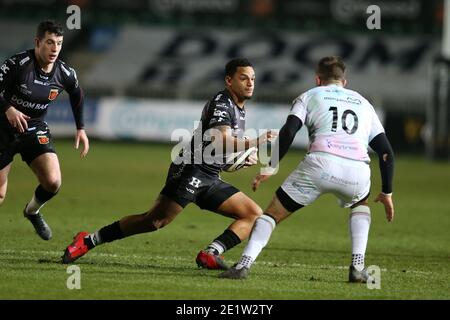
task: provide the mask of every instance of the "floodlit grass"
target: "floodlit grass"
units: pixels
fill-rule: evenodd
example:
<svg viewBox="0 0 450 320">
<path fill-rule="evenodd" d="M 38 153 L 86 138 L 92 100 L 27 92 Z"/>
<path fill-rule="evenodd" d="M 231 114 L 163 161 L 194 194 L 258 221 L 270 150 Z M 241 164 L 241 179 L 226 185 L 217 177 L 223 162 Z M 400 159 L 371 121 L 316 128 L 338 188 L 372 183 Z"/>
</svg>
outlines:
<svg viewBox="0 0 450 320">
<path fill-rule="evenodd" d="M 228 226 L 232 220 L 189 205 L 171 225 L 155 233 L 135 236 L 98 247 L 76 262 L 81 271 L 81 290 L 70 290 L 65 286 L 68 278 L 67 266 L 60 263 L 60 257 L 76 232 L 83 230 L 91 232 L 126 215 L 143 212 L 151 205 L 163 186 L 170 160 L 170 147 L 165 145 L 92 142 L 91 152 L 86 159 L 81 160 L 69 141 L 57 141 L 56 145 L 62 168 L 63 184 L 61 191 L 42 211 L 53 230 L 53 239 L 47 242 L 40 240 L 20 211 L 30 198 L 37 184 L 34 175 L 17 156 L 10 175 L 7 198 L 0 210 L 0 299 L 450 299 L 450 203 L 449 199 L 450 163 L 433 163 L 418 157 L 397 156 L 394 196 L 397 216 L 391 225 L 386 222 L 382 205 L 372 204 L 372 222 L 366 260 L 366 265 L 378 265 L 381 269 L 381 290 L 370 290 L 364 285 L 346 283 L 350 259 L 350 240 L 348 234 L 348 212 L 338 207 L 335 199 L 329 195 L 324 196 L 311 206 L 300 210 L 276 228 L 269 243 L 253 267 L 249 278 L 241 282 L 216 278 L 220 271 L 196 269 L 195 255 Z M 303 152 L 291 151 L 283 161 L 279 174 L 268 181 L 254 194 L 250 189 L 250 181 L 257 172 L 257 167 L 222 176 L 249 195 L 265 209 L 278 185 L 304 156 Z M 380 182 L 377 161 L 372 162 L 372 192 L 371 201 L 380 188 Z M 238 259 L 244 247 L 244 243 L 226 253 L 226 261 L 233 263 Z"/>
</svg>

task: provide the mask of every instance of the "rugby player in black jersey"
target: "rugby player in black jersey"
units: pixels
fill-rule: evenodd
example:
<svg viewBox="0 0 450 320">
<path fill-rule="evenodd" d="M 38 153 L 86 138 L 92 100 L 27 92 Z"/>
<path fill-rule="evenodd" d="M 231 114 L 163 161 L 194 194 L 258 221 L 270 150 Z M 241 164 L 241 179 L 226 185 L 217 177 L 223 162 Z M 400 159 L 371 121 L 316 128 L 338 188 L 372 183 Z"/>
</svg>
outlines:
<svg viewBox="0 0 450 320">
<path fill-rule="evenodd" d="M 201 117 L 200 125 L 192 137 L 190 147 L 181 151 L 184 157 L 182 161 L 172 161 L 165 184 L 153 206 L 147 211 L 141 214 L 127 216 L 93 233 L 81 232 L 75 235 L 73 242 L 67 247 L 62 258 L 62 263 L 69 263 L 75 261 L 97 245 L 109 242 L 137 234 L 155 231 L 169 224 L 183 209 L 186 205 L 192 202 L 204 209 L 235 219 L 231 225 L 204 250 L 201 250 L 197 256 L 196 261 L 199 266 L 210 269 L 227 269 L 221 253 L 237 245 L 243 240 L 248 238 L 255 220 L 262 214 L 261 208 L 250 198 L 233 186 L 221 180 L 219 175 L 224 167 L 224 162 L 218 162 L 196 161 L 198 152 L 203 155 L 212 142 L 204 137 L 207 131 L 213 128 L 219 133 L 220 138 L 214 142 L 223 142 L 222 146 L 233 145 L 232 151 L 245 150 L 262 144 L 273 138 L 275 134 L 269 131 L 254 139 L 245 139 L 243 135 L 245 128 L 245 102 L 252 97 L 254 86 L 255 75 L 253 67 L 247 59 L 233 59 L 226 64 L 225 71 L 225 90 L 218 93 L 205 105 Z M 256 155 L 247 160 L 247 166 L 256 164 L 257 160 Z"/>
<path fill-rule="evenodd" d="M 89 149 L 89 141 L 84 129 L 83 118 L 83 93 L 77 79 L 75 70 L 67 65 L 58 58 L 63 42 L 63 28 L 54 21 L 43 21 L 38 25 L 35 41 L 35 48 L 17 54 L 6 60 L 0 67 L 0 205 L 4 200 L 6 195 L 8 176 L 14 156 L 19 153 L 37 177 L 39 184 L 32 198 L 26 205 L 23 211 L 24 216 L 30 220 L 39 236 L 45 240 L 51 239 L 52 233 L 50 228 L 39 211 L 48 201 L 56 195 L 61 185 L 61 175 L 59 162 L 53 144 L 49 127 L 44 120 L 49 106 L 64 89 L 68 92 L 76 126 L 75 146 L 78 150 L 79 143 L 83 145 L 81 157 L 85 156 Z"/>
</svg>

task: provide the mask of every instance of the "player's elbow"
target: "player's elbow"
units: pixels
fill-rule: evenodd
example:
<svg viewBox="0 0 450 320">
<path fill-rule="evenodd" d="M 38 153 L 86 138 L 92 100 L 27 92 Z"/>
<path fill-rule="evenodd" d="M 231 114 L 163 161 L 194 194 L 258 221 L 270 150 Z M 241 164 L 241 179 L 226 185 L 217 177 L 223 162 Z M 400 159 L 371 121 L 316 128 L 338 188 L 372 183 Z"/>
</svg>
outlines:
<svg viewBox="0 0 450 320">
<path fill-rule="evenodd" d="M 379 158 L 384 162 L 388 162 L 392 163 L 394 160 L 394 152 L 389 143 L 385 148 L 378 153 Z"/>
<path fill-rule="evenodd" d="M 386 133 L 382 133 L 378 135 L 369 143 L 369 144 L 372 149 L 376 152 L 381 161 L 386 162 L 392 162 L 394 159 L 394 153 L 391 145 L 385 134 Z"/>
</svg>

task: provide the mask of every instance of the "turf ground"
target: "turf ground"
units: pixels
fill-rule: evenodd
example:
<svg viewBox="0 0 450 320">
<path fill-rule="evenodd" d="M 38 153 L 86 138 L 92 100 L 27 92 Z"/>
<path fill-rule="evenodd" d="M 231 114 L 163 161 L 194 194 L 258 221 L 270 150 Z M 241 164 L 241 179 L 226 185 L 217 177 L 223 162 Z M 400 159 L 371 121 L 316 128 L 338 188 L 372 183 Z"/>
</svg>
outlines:
<svg viewBox="0 0 450 320">
<path fill-rule="evenodd" d="M 171 225 L 155 233 L 136 236 L 99 247 L 76 262 L 81 271 L 81 290 L 68 290 L 66 284 L 69 274 L 60 260 L 63 250 L 77 231 L 84 230 L 91 232 L 126 215 L 145 211 L 152 203 L 163 185 L 170 158 L 170 147 L 163 145 L 92 142 L 90 155 L 81 162 L 70 142 L 58 140 L 56 144 L 63 173 L 63 186 L 58 196 L 46 205 L 42 211 L 53 230 L 53 239 L 47 242 L 40 240 L 21 212 L 36 186 L 35 178 L 18 155 L 10 174 L 8 196 L 0 211 L 0 299 L 450 299 L 450 163 L 435 164 L 418 157 L 397 156 L 394 199 L 396 206 L 396 216 L 393 224 L 386 223 L 382 206 L 378 204 L 372 206 L 372 222 L 366 260 L 366 265 L 378 265 L 381 269 L 381 289 L 370 290 L 364 285 L 346 283 L 350 244 L 347 228 L 348 212 L 338 207 L 334 197 L 327 195 L 322 197 L 313 205 L 303 209 L 277 227 L 270 242 L 252 269 L 250 278 L 243 281 L 217 279 L 219 272 L 196 269 L 195 254 L 225 229 L 231 220 L 199 209 L 194 205 L 188 206 Z M 258 169 L 254 168 L 224 175 L 224 179 L 234 184 L 253 198 L 264 208 L 269 202 L 275 189 L 305 153 L 292 150 L 283 161 L 281 171 L 254 194 L 250 189 L 250 181 Z M 380 185 L 377 161 L 372 161 L 372 200 Z M 241 244 L 226 254 L 227 262 L 236 262 L 245 244 Z"/>
</svg>

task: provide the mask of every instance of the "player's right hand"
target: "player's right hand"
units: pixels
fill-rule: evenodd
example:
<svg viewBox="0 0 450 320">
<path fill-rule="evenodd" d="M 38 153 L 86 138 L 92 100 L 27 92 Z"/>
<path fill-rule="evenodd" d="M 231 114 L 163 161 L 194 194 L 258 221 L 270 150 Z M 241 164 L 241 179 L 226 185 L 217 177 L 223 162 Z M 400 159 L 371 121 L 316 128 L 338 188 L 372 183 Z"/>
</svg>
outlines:
<svg viewBox="0 0 450 320">
<path fill-rule="evenodd" d="M 5 114 L 11 126 L 15 128 L 18 132 L 22 133 L 29 128 L 28 127 L 27 121 L 31 119 L 30 117 L 24 114 L 12 106 L 11 106 L 6 110 Z"/>
<path fill-rule="evenodd" d="M 388 221 L 388 222 L 392 222 L 394 217 L 394 205 L 392 200 L 392 196 L 391 194 L 387 194 L 381 193 L 375 198 L 374 202 L 380 202 L 384 205 L 385 209 L 386 217 Z"/>
<path fill-rule="evenodd" d="M 268 175 L 258 174 L 254 179 L 252 183 L 252 190 L 255 191 L 257 190 L 261 182 L 265 181 L 271 177 L 271 175 Z"/>
</svg>

